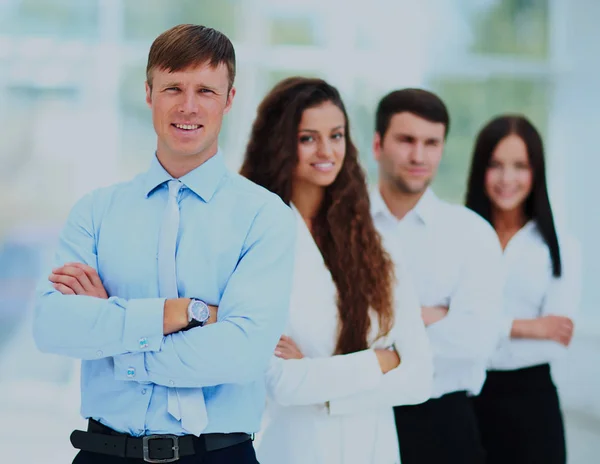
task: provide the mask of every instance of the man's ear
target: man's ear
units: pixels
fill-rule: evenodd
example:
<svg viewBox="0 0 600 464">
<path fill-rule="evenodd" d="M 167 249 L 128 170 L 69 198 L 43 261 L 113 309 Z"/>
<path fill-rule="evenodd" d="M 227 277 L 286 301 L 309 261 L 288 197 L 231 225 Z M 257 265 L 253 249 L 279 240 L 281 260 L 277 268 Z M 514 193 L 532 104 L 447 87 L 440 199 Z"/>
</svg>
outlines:
<svg viewBox="0 0 600 464">
<path fill-rule="evenodd" d="M 232 87 L 229 91 L 227 98 L 227 102 L 225 107 L 224 110 L 224 114 L 228 113 L 230 110 L 232 106 L 233 102 L 236 92 L 236 88 Z"/>
<path fill-rule="evenodd" d="M 373 152 L 375 160 L 379 162 L 381 154 L 382 146 L 382 141 L 383 143 L 381 136 L 379 132 L 375 132 L 373 142 Z"/>
<path fill-rule="evenodd" d="M 152 99 L 151 97 L 152 89 L 148 82 L 146 81 L 145 83 L 146 99 L 147 106 L 151 108 L 152 104 Z"/>
</svg>

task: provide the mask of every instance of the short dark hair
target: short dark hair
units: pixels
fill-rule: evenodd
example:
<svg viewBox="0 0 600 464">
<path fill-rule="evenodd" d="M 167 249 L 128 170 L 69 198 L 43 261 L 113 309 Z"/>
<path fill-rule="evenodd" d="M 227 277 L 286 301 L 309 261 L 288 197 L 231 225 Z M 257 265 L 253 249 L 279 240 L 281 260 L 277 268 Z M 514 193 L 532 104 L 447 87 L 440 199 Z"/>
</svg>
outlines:
<svg viewBox="0 0 600 464">
<path fill-rule="evenodd" d="M 404 112 L 408 112 L 431 122 L 442 123 L 445 125 L 445 136 L 448 135 L 450 124 L 450 117 L 446 106 L 440 97 L 431 92 L 422 89 L 414 88 L 405 89 L 393 91 L 382 98 L 378 105 L 376 113 L 376 124 L 375 129 L 382 139 L 389 127 L 392 117 L 396 114 Z"/>
<path fill-rule="evenodd" d="M 557 277 L 561 276 L 562 268 L 559 244 L 547 188 L 543 142 L 539 133 L 530 121 L 522 115 L 502 115 L 491 120 L 482 128 L 478 135 L 475 143 L 467 186 L 466 201 L 466 206 L 491 223 L 491 202 L 485 191 L 485 177 L 493 152 L 502 139 L 513 134 L 522 139 L 526 146 L 533 177 L 532 191 L 525 200 L 524 211 L 527 218 L 535 220 L 542 236 L 549 249 L 552 261 L 553 275 Z"/>
<path fill-rule="evenodd" d="M 209 63 L 213 68 L 222 63 L 226 65 L 229 77 L 229 90 L 233 85 L 236 71 L 235 54 L 233 45 L 226 35 L 214 29 L 200 25 L 186 24 L 181 24 L 164 32 L 157 37 L 150 48 L 146 71 L 146 78 L 149 86 L 152 87 L 152 71 L 157 68 L 171 72 L 180 71 L 191 67 Z"/>
</svg>

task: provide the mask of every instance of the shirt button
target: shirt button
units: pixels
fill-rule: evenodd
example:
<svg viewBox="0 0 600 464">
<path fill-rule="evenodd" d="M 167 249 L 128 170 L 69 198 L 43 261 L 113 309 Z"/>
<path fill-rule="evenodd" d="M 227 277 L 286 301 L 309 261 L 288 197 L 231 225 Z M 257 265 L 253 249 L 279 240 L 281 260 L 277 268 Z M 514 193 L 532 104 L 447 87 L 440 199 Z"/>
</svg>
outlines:
<svg viewBox="0 0 600 464">
<path fill-rule="evenodd" d="M 98 357 L 102 357 L 103 355 L 103 351 L 99 350 L 96 353 L 96 354 Z"/>
<path fill-rule="evenodd" d="M 135 368 L 131 367 L 130 366 L 127 370 L 127 377 L 131 378 L 135 377 L 135 372 L 136 374 Z"/>
<path fill-rule="evenodd" d="M 141 392 L 142 395 L 145 395 L 147 391 L 146 389 L 143 389 Z"/>
<path fill-rule="evenodd" d="M 144 337 L 139 339 L 139 346 L 141 349 L 145 349 L 149 346 L 147 338 Z"/>
<path fill-rule="evenodd" d="M 172 380 L 170 380 L 169 383 L 172 387 L 173 386 L 175 385 L 175 382 Z"/>
</svg>

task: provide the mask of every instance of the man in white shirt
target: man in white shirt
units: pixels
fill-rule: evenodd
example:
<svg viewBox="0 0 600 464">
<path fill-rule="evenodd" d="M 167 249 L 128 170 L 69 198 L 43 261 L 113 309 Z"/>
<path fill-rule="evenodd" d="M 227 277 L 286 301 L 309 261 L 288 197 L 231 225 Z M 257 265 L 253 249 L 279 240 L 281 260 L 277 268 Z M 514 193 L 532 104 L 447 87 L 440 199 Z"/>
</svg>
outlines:
<svg viewBox="0 0 600 464">
<path fill-rule="evenodd" d="M 502 253 L 496 234 L 487 222 L 463 206 L 449 204 L 439 199 L 429 187 L 438 169 L 449 127 L 449 116 L 445 105 L 437 95 L 419 89 L 406 89 L 390 93 L 382 99 L 377 109 L 374 153 L 379 165 L 379 184 L 371 199 L 374 222 L 386 242 L 399 239 L 422 306 L 422 316 L 427 329 L 434 356 L 434 381 L 432 399 L 420 405 L 394 408 L 403 464 L 482 464 L 485 458 L 469 396 L 478 394 L 485 380 L 487 360 L 495 347 L 501 331 L 509 332 L 499 324 L 502 299 Z"/>
</svg>

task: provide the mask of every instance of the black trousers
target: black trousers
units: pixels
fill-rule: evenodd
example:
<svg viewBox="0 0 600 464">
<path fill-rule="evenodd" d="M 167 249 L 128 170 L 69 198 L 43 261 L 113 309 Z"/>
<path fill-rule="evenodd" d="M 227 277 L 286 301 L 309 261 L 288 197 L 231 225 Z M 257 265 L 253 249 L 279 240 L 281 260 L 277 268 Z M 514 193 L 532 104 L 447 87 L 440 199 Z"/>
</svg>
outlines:
<svg viewBox="0 0 600 464">
<path fill-rule="evenodd" d="M 394 408 L 402 464 L 484 464 L 484 456 L 472 403 L 465 391 L 451 393 L 437 399 L 432 399 L 420 405 L 408 406 L 402 406 Z"/>
<path fill-rule="evenodd" d="M 486 382 L 480 395 L 472 400 L 477 415 L 488 464 L 566 464 L 566 451 L 563 420 L 556 388 L 551 377 L 549 364 L 511 371 L 488 371 Z"/>
<path fill-rule="evenodd" d="M 253 446 L 251 440 L 226 448 L 198 455 L 181 457 L 179 460 L 174 462 L 174 464 L 258 464 Z M 80 451 L 75 458 L 72 464 L 146 464 L 142 459 L 131 459 Z"/>
</svg>

